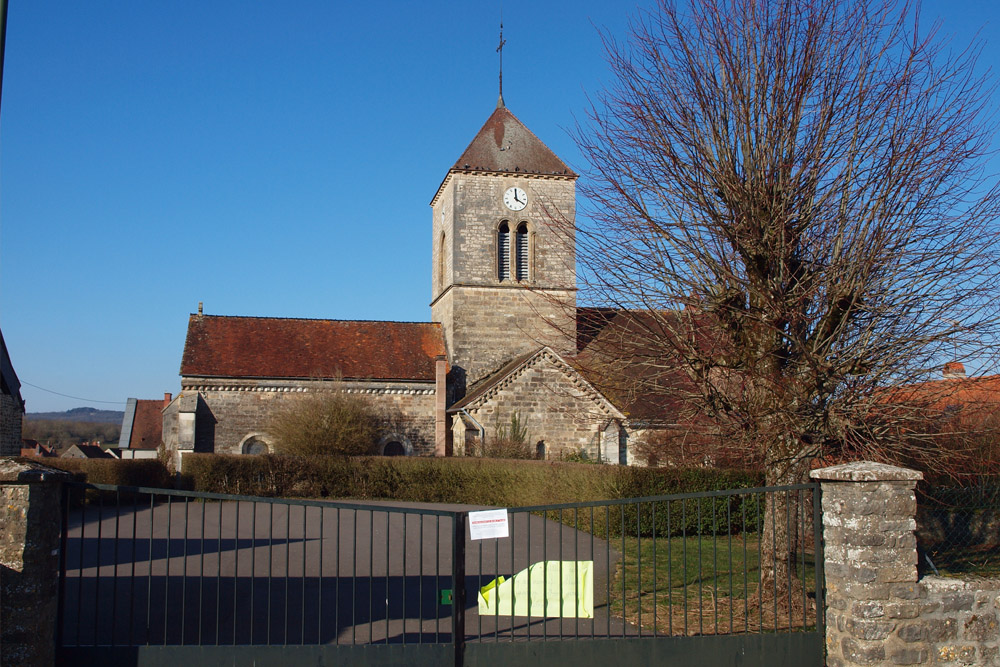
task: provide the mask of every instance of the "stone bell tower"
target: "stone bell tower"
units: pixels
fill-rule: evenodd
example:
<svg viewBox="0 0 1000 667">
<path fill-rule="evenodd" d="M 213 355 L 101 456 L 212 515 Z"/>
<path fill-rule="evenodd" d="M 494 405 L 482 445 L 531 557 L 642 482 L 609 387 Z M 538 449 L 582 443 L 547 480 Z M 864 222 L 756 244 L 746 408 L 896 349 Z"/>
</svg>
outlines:
<svg viewBox="0 0 1000 667">
<path fill-rule="evenodd" d="M 448 172 L 432 200 L 432 320 L 442 324 L 452 370 L 452 401 L 464 395 L 475 383 L 520 355 L 547 345 L 559 352 L 573 354 L 576 347 L 575 174 L 506 108 L 501 97 L 494 112 Z"/>
</svg>

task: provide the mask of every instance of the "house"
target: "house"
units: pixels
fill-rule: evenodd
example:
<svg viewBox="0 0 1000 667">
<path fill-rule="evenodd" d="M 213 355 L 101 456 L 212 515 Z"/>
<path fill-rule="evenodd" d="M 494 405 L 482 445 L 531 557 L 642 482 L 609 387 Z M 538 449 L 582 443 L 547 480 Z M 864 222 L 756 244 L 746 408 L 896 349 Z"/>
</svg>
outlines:
<svg viewBox="0 0 1000 667">
<path fill-rule="evenodd" d="M 171 403 L 172 395 L 166 392 L 163 399 L 144 399 L 128 398 L 124 413 L 119 445 L 115 453 L 119 458 L 127 459 L 144 458 L 157 458 L 158 449 L 162 442 L 163 409 Z"/>
<path fill-rule="evenodd" d="M 29 457 L 56 457 L 57 453 L 53 449 L 41 444 L 37 440 L 29 439 L 23 439 L 20 452 L 20 456 Z"/>
<path fill-rule="evenodd" d="M 23 417 L 25 412 L 25 404 L 20 392 L 20 382 L 14 369 L 1 331 L 0 332 L 0 456 L 15 456 L 19 454 L 21 447 L 21 438 Z"/>
<path fill-rule="evenodd" d="M 400 416 L 375 445 L 376 454 L 438 455 L 469 454 L 515 416 L 525 426 L 531 450 L 546 459 L 574 454 L 615 463 L 633 463 L 637 438 L 652 422 L 632 404 L 606 392 L 590 362 L 603 354 L 590 345 L 610 340 L 596 334 L 615 319 L 584 317 L 584 331 L 577 331 L 582 315 L 595 310 L 577 308 L 575 221 L 577 175 L 505 106 L 502 97 L 480 130 L 446 173 L 431 200 L 431 322 L 317 320 L 207 315 L 201 306 L 190 316 L 180 371 L 181 390 L 163 410 L 163 443 L 179 467 L 184 452 L 257 453 L 272 450 L 266 424 L 275 410 L 334 382 L 345 391 L 365 393 Z M 642 417 L 643 424 L 632 423 L 629 412 Z"/>
<path fill-rule="evenodd" d="M 117 458 L 112 454 L 97 444 L 85 443 L 77 445 L 72 445 L 62 454 L 61 458 L 90 459 L 112 459 Z"/>
</svg>

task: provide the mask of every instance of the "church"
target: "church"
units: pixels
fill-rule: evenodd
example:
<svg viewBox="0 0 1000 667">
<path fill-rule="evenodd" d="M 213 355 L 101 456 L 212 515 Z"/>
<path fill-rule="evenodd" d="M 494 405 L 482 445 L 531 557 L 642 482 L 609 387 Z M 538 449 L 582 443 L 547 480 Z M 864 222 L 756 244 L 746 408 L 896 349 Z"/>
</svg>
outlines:
<svg viewBox="0 0 1000 667">
<path fill-rule="evenodd" d="M 334 381 L 347 392 L 360 392 L 399 415 L 374 444 L 376 454 L 433 456 L 472 455 L 514 417 L 524 426 L 529 446 L 538 458 L 557 459 L 572 455 L 615 463 L 632 463 L 642 405 L 605 396 L 583 363 L 613 315 L 577 306 L 575 219 L 577 175 L 506 107 L 501 96 L 495 110 L 446 174 L 431 200 L 431 322 L 360 321 L 220 316 L 191 314 L 181 364 L 181 390 L 163 410 L 163 442 L 178 468 L 185 452 L 256 454 L 274 449 L 266 428 L 272 411 Z"/>
</svg>

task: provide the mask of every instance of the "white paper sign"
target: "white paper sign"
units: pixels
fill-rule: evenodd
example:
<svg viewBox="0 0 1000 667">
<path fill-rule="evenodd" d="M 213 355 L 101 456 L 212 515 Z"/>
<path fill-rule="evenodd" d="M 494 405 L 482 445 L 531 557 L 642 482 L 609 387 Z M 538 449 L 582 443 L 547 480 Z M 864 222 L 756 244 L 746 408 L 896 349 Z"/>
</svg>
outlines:
<svg viewBox="0 0 1000 667">
<path fill-rule="evenodd" d="M 469 512 L 470 532 L 470 539 L 477 540 L 492 538 L 507 538 L 509 534 L 508 514 L 506 509 L 480 511 Z"/>
</svg>

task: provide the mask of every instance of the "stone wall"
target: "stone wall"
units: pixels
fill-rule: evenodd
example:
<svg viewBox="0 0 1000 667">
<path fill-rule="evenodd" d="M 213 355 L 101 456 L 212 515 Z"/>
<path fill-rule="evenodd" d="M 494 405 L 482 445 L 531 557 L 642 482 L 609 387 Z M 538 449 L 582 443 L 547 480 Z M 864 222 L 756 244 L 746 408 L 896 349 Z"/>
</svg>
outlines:
<svg viewBox="0 0 1000 667">
<path fill-rule="evenodd" d="M 267 441 L 267 423 L 274 411 L 306 396 L 313 390 L 330 385 L 321 381 L 265 380 L 213 380 L 182 378 L 182 391 L 164 412 L 163 435 L 168 450 L 240 454 L 244 443 L 252 436 Z M 398 427 L 394 427 L 384 436 L 405 439 L 413 455 L 433 455 L 435 451 L 435 382 L 365 382 L 344 381 L 345 390 L 369 395 L 376 404 L 400 416 Z M 194 412 L 194 442 L 186 443 L 184 436 L 184 417 Z"/>
<path fill-rule="evenodd" d="M 19 404 L 12 395 L 0 393 L 0 456 L 16 456 L 20 454 L 22 433 L 22 423 L 23 413 Z"/>
<path fill-rule="evenodd" d="M 827 664 L 836 667 L 847 665 L 1000 665 L 1000 581 L 945 579 L 931 576 L 918 580 L 915 531 L 916 502 L 913 490 L 922 473 L 880 464 L 859 462 L 813 471 L 812 476 L 821 481 L 825 549 L 826 627 Z"/>
<path fill-rule="evenodd" d="M 0 601 L 0 665 L 55 665 L 55 637 L 57 614 L 59 535 L 61 521 L 60 482 L 71 478 L 69 474 L 31 462 L 9 459 L 0 461 Z"/>
<path fill-rule="evenodd" d="M 556 459 L 568 454 L 582 453 L 594 461 L 601 456 L 602 439 L 612 439 L 616 441 L 613 449 L 605 442 L 603 456 L 618 462 L 617 439 L 618 417 L 607 402 L 571 372 L 567 373 L 566 365 L 547 352 L 543 352 L 531 363 L 527 364 L 485 395 L 482 401 L 470 405 L 467 409 L 484 428 L 487 440 L 495 436 L 498 426 L 510 424 L 511 416 L 516 413 L 527 429 L 528 442 L 534 452 L 539 441 L 544 443 L 545 458 Z M 462 438 L 466 429 L 460 428 L 455 430 L 455 437 Z"/>
</svg>

